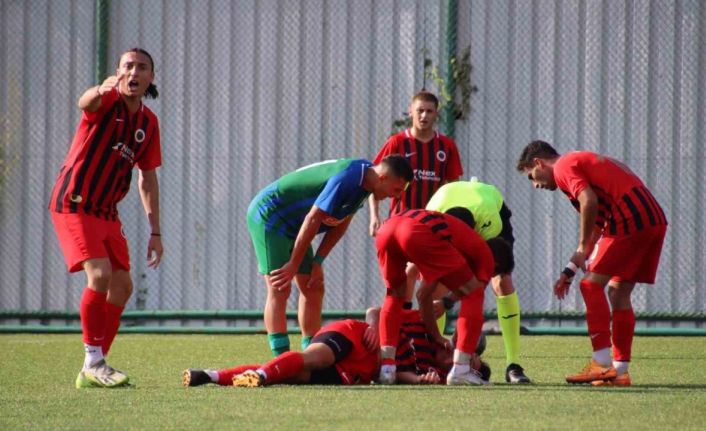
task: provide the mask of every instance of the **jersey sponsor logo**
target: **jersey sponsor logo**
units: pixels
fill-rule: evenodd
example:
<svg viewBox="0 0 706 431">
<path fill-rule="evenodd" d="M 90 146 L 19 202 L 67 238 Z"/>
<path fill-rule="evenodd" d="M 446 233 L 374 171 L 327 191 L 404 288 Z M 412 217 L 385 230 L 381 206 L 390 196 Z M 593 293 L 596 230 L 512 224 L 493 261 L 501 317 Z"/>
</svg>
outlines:
<svg viewBox="0 0 706 431">
<path fill-rule="evenodd" d="M 322 223 L 328 226 L 334 227 L 337 226 L 343 222 L 343 219 L 340 220 L 336 218 L 331 216 L 326 216 L 328 217 L 323 218 Z"/>
<path fill-rule="evenodd" d="M 112 147 L 112 149 L 118 151 L 120 154 L 120 156 L 128 160 L 132 164 L 134 164 L 134 158 L 135 154 L 134 151 L 127 146 L 123 143 L 122 142 L 118 142 L 117 144 Z M 143 139 L 144 141 L 144 136 Z"/>
<path fill-rule="evenodd" d="M 77 194 L 72 194 L 69 196 L 69 200 L 72 202 L 77 203 L 81 203 L 83 200 L 82 196 Z"/>
<path fill-rule="evenodd" d="M 442 150 L 439 150 L 436 154 L 437 159 L 441 162 L 445 162 L 445 161 L 447 158 L 446 152 Z"/>
<path fill-rule="evenodd" d="M 431 170 L 415 169 L 414 172 L 415 179 L 419 181 L 431 181 L 438 182 L 442 180 L 435 171 Z"/>
</svg>

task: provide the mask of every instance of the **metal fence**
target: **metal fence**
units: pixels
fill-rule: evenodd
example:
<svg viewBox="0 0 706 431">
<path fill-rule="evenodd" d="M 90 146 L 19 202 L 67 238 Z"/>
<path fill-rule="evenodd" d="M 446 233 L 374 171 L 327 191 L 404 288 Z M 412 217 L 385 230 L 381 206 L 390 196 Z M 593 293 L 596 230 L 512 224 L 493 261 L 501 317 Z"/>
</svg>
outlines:
<svg viewBox="0 0 706 431">
<path fill-rule="evenodd" d="M 50 191 L 79 119 L 76 102 L 83 89 L 95 84 L 101 41 L 106 41 L 107 70 L 111 74 L 122 50 L 140 45 L 154 56 L 160 99 L 146 102 L 161 120 L 163 166 L 160 170 L 164 260 L 158 271 L 147 270 L 144 257 L 148 231 L 136 189 L 119 207 L 131 248 L 135 293 L 127 308 L 153 310 L 251 310 L 263 307 L 266 288 L 257 271 L 245 223 L 246 206 L 260 188 L 301 165 L 337 157 L 372 158 L 405 112 L 411 95 L 423 86 L 439 93 L 448 82 L 448 48 L 459 53 L 470 46 L 471 83 L 458 82 L 455 101 L 474 84 L 469 115 L 453 123 L 466 174 L 498 185 L 512 210 L 517 241 L 515 278 L 524 312 L 574 312 L 584 309 L 577 291 L 563 304 L 552 298 L 550 285 L 576 245 L 578 220 L 564 196 L 532 191 L 526 179 L 513 170 L 520 149 L 536 137 L 555 143 L 559 150 L 586 149 L 604 152 L 627 162 L 645 180 L 663 206 L 671 223 L 656 285 L 636 289 L 637 311 L 701 314 L 706 306 L 699 270 L 706 267 L 703 226 L 706 59 L 706 2 L 622 1 L 423 0 L 183 1 L 0 0 L 0 310 L 76 310 L 85 276 L 67 274 L 46 209 Z M 324 307 L 331 310 L 359 310 L 379 302 L 383 294 L 372 242 L 367 235 L 367 207 L 355 218 L 348 233 L 326 262 L 327 290 Z M 107 5 L 104 26 L 98 24 L 96 4 Z"/>
</svg>

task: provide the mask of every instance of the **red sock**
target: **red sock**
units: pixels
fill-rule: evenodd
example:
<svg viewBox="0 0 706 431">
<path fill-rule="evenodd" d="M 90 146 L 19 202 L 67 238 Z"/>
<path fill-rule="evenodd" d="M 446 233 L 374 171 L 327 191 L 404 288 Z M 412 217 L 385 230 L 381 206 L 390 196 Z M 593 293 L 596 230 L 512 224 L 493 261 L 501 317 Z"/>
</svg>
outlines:
<svg viewBox="0 0 706 431">
<path fill-rule="evenodd" d="M 104 343 L 105 335 L 106 321 L 105 308 L 107 293 L 100 293 L 86 287 L 81 297 L 80 308 L 80 314 L 83 337 L 83 342 L 88 345 L 95 346 L 100 346 Z"/>
<path fill-rule="evenodd" d="M 457 334 L 457 343 L 456 348 L 462 352 L 470 354 L 474 353 L 482 330 L 483 320 L 483 316 L 484 288 L 479 288 L 462 298 L 456 326 Z"/>
<path fill-rule="evenodd" d="M 590 334 L 593 351 L 611 347 L 610 325 L 611 319 L 610 308 L 603 286 L 597 283 L 586 280 L 581 280 L 580 287 L 586 308 L 586 317 L 589 335 Z"/>
<path fill-rule="evenodd" d="M 393 346 L 396 348 L 398 343 L 402 317 L 402 312 L 405 300 L 401 297 L 386 295 L 380 312 L 379 333 L 381 346 Z"/>
<path fill-rule="evenodd" d="M 304 362 L 302 353 L 289 351 L 282 354 L 260 367 L 266 375 L 266 381 L 269 385 L 286 381 L 294 377 L 302 371 L 304 366 Z"/>
<path fill-rule="evenodd" d="M 633 309 L 614 310 L 612 316 L 612 331 L 613 359 L 616 361 L 630 361 L 631 355 L 631 348 L 634 334 L 635 324 L 635 317 Z"/>
<path fill-rule="evenodd" d="M 124 310 L 124 308 L 106 301 L 105 306 L 105 338 L 102 344 L 103 355 L 107 356 L 113 341 L 119 329 L 121 316 Z"/>
<path fill-rule="evenodd" d="M 231 386 L 233 376 L 240 374 L 248 370 L 255 370 L 260 368 L 261 364 L 253 364 L 249 365 L 243 365 L 231 368 L 219 370 L 217 371 L 218 375 L 218 379 L 217 384 L 224 386 Z"/>
</svg>

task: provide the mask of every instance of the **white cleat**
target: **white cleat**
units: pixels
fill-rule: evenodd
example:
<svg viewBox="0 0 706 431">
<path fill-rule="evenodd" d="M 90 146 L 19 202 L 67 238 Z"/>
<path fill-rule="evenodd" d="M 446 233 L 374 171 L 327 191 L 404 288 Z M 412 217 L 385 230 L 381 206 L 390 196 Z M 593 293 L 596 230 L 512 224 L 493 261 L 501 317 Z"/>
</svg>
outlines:
<svg viewBox="0 0 706 431">
<path fill-rule="evenodd" d="M 380 369 L 378 381 L 380 384 L 389 385 L 395 384 L 396 380 L 396 365 L 382 365 Z"/>
<path fill-rule="evenodd" d="M 452 369 L 447 376 L 446 385 L 485 385 L 490 383 L 483 380 L 479 373 L 475 370 L 471 368 L 469 372 L 464 373 L 454 372 L 454 369 Z"/>
</svg>

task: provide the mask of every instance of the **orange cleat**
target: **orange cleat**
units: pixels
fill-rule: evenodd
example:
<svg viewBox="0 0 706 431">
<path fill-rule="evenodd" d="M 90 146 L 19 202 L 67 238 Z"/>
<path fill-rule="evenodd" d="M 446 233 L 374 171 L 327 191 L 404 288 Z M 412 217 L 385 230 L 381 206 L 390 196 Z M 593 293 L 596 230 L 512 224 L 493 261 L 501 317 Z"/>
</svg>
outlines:
<svg viewBox="0 0 706 431">
<path fill-rule="evenodd" d="M 631 386 L 631 380 L 629 374 L 625 373 L 617 376 L 615 378 L 606 380 L 597 380 L 590 383 L 594 386 Z"/>
<path fill-rule="evenodd" d="M 591 360 L 580 373 L 572 375 L 566 376 L 567 383 L 575 384 L 586 383 L 590 383 L 597 380 L 601 380 L 601 381 L 613 379 L 617 377 L 617 371 L 611 366 L 604 366 L 591 359 Z"/>
</svg>

